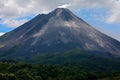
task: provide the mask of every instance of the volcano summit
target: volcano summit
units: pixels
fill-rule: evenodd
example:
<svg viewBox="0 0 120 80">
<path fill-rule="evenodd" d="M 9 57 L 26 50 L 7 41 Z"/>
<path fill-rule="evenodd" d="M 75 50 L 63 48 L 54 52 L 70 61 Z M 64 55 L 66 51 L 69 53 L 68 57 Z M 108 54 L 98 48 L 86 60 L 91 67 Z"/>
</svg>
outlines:
<svg viewBox="0 0 120 80">
<path fill-rule="evenodd" d="M 64 52 L 66 51 L 78 49 L 83 52 L 90 52 L 95 53 L 97 52 L 102 54 L 103 53 L 116 56 L 119 55 L 120 55 L 120 42 L 106 35 L 95 29 L 90 25 L 75 15 L 69 10 L 64 8 L 58 8 L 53 11 L 47 14 L 40 14 L 28 22 L 24 24 L 12 31 L 7 33 L 4 35 L 0 37 L 0 56 L 6 58 L 19 57 L 23 57 L 23 56 L 29 59 L 31 57 L 43 53 L 48 53 L 50 54 L 58 52 Z"/>
</svg>

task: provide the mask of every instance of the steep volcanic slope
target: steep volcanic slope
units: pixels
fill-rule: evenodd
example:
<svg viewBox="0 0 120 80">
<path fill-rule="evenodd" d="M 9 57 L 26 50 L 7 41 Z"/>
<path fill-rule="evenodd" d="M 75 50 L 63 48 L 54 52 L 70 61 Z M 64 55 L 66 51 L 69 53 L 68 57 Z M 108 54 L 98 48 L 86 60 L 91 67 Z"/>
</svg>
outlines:
<svg viewBox="0 0 120 80">
<path fill-rule="evenodd" d="M 31 56 L 37 54 L 43 53 L 60 52 L 66 51 L 74 49 L 79 49 L 82 51 L 89 51 L 103 53 L 109 53 L 113 55 L 120 55 L 120 42 L 117 41 L 113 39 L 98 31 L 81 19 L 76 16 L 70 11 L 67 9 L 61 8 L 56 9 L 48 14 L 44 14 L 36 16 L 35 18 L 28 22 L 22 25 L 16 29 L 4 35 L 0 38 L 0 55 L 3 56 L 3 55 L 5 56 L 9 54 L 10 51 L 12 53 L 11 56 Z"/>
</svg>

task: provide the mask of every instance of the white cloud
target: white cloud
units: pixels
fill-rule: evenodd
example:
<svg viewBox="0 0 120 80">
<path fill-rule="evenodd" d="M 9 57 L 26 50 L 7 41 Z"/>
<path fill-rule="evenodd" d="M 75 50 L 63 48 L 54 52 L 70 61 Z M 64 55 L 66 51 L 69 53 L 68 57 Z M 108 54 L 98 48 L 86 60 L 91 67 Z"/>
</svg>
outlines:
<svg viewBox="0 0 120 80">
<path fill-rule="evenodd" d="M 108 8 L 110 14 L 108 18 L 107 17 L 106 22 L 112 23 L 113 22 L 117 22 L 119 21 L 120 23 L 120 19 L 119 15 L 120 13 L 119 9 L 120 11 L 120 6 L 118 5 L 120 5 L 118 0 L 86 0 L 88 1 L 84 0 L 48 0 L 50 1 L 46 0 L 0 0 L 0 19 L 2 19 L 2 22 L 1 20 L 0 24 L 5 24 L 10 27 L 13 27 L 21 25 L 22 22 L 26 22 L 26 20 L 22 19 L 21 20 L 17 20 L 18 18 L 31 15 L 31 14 L 35 15 L 41 13 L 46 13 L 58 7 L 61 7 L 66 8 L 66 7 L 72 10 L 76 10 L 78 9 L 80 10 L 82 8 L 95 8 L 99 7 Z M 13 21 L 10 21 L 11 20 Z"/>
<path fill-rule="evenodd" d="M 114 6 L 113 4 L 110 12 L 110 15 L 108 16 L 107 21 L 109 23 L 120 23 L 120 16 L 119 18 L 120 12 L 120 1 L 116 1 L 118 2 L 114 2 Z"/>
<path fill-rule="evenodd" d="M 1 24 L 8 26 L 6 27 L 10 27 L 14 28 L 19 26 L 28 21 L 29 20 L 24 19 L 20 20 L 14 20 L 6 19 L 0 22 L 1 23 L 3 23 Z"/>
<path fill-rule="evenodd" d="M 6 33 L 1 33 L 0 31 L 0 36 L 1 36 Z"/>
<path fill-rule="evenodd" d="M 65 5 L 58 6 L 58 8 L 66 8 L 71 5 L 67 4 L 63 4 Z"/>
</svg>

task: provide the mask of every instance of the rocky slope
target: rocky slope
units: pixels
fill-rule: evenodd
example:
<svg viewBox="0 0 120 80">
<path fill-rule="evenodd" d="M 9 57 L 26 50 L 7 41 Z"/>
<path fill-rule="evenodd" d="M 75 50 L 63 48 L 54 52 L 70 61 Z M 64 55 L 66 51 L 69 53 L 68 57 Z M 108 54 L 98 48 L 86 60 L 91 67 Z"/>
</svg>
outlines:
<svg viewBox="0 0 120 80">
<path fill-rule="evenodd" d="M 0 37 L 0 56 L 11 56 L 9 57 L 18 56 L 25 56 L 29 58 L 31 56 L 38 54 L 45 53 L 62 52 L 71 50 L 78 49 L 82 51 L 86 51 L 95 53 L 96 52 L 100 53 L 104 53 L 116 56 L 120 55 L 120 42 L 102 33 L 95 29 L 90 25 L 75 15 L 69 10 L 64 8 L 58 8 L 53 11 L 47 14 L 40 14 L 33 19 L 17 28 L 14 30 Z"/>
</svg>

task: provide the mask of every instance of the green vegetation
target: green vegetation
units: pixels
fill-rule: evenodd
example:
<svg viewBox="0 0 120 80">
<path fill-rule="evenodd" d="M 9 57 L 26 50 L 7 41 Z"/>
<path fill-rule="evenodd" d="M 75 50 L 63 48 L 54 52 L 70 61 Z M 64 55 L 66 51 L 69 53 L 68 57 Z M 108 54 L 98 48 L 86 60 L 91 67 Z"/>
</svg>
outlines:
<svg viewBox="0 0 120 80">
<path fill-rule="evenodd" d="M 33 64 L 28 64 L 20 62 L 14 63 L 16 62 L 11 62 L 3 61 L 5 62 L 0 62 L 0 80 L 110 80 L 109 77 L 115 76 L 119 76 L 120 73 L 120 69 L 119 71 L 117 70 L 104 71 L 105 70 L 97 67 L 96 67 L 97 65 L 93 67 L 89 70 L 88 70 L 83 66 L 80 65 L 80 64 L 76 66 L 75 65 L 71 66 L 67 65 L 69 66 L 61 65 L 49 65 Z M 112 78 L 112 80 L 117 80 L 115 79 L 119 80 L 120 78 L 120 77 L 114 77 L 116 78 Z M 94 69 L 98 68 L 97 69 L 97 70 Z M 108 78 L 103 78 L 106 77 Z M 100 71 L 101 69 L 102 71 Z"/>
<path fill-rule="evenodd" d="M 120 78 L 120 62 L 118 58 L 110 57 L 106 56 L 103 54 L 84 53 L 83 53 L 77 50 L 75 51 L 70 51 L 63 53 L 52 53 L 38 54 L 29 58 L 30 59 L 25 59 L 24 57 L 20 56 L 19 55 L 19 59 L 20 60 L 14 59 L 18 61 L 10 60 L 4 60 L 0 62 L 0 80 L 119 80 Z M 19 62 L 19 61 L 23 61 L 24 62 Z M 14 47 L 13 50 L 14 52 Z"/>
<path fill-rule="evenodd" d="M 101 79 L 97 79 L 100 80 L 120 80 L 120 75 L 116 76 L 113 76 Z"/>
<path fill-rule="evenodd" d="M 112 80 L 110 79 L 115 80 L 117 79 L 118 80 L 120 79 L 120 77 L 115 77 L 114 79 L 114 76 L 118 76 L 120 75 L 120 71 L 119 66 L 115 66 L 119 68 L 114 68 L 115 67 L 111 66 L 112 68 L 110 68 L 110 67 L 106 65 L 107 66 L 103 66 L 98 63 L 93 64 L 89 63 L 90 64 L 86 63 L 84 64 L 76 63 L 59 65 L 55 65 L 51 64 L 53 65 L 47 64 L 48 65 L 42 64 L 27 64 L 23 62 L 1 61 L 0 64 L 0 80 Z"/>
</svg>

